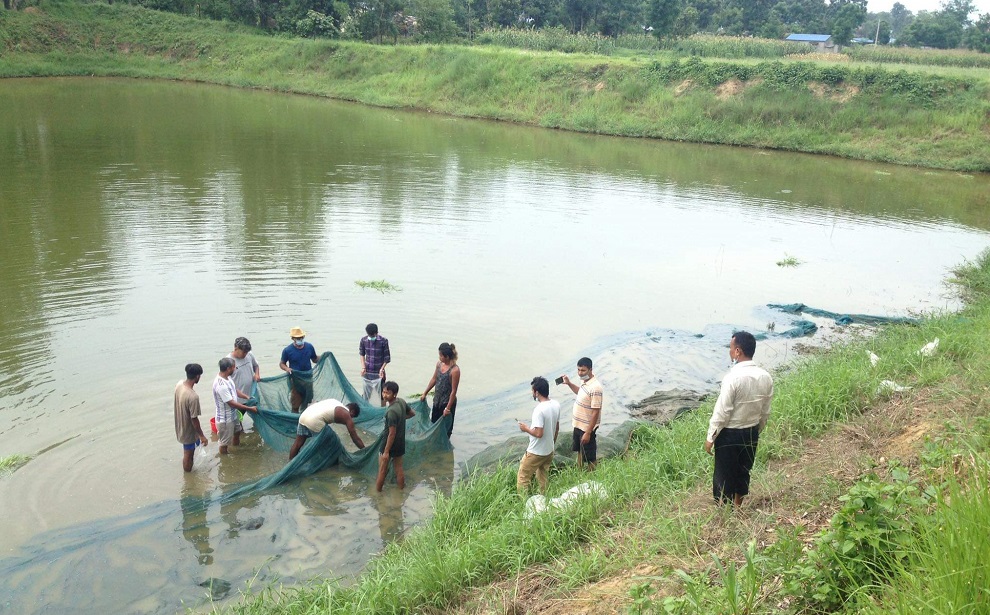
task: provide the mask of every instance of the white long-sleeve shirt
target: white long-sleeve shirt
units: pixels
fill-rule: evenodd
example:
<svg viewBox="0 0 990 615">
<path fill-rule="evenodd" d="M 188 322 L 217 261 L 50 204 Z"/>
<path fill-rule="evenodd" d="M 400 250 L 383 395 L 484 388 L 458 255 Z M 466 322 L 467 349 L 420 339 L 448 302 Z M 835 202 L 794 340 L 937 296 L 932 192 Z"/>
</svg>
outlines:
<svg viewBox="0 0 990 615">
<path fill-rule="evenodd" d="M 758 366 L 751 360 L 736 363 L 722 381 L 719 396 L 716 402 L 709 424 L 707 440 L 713 442 L 723 428 L 733 428 L 738 429 L 756 426 L 762 431 L 768 419 L 774 390 L 772 378 L 768 372 Z"/>
</svg>

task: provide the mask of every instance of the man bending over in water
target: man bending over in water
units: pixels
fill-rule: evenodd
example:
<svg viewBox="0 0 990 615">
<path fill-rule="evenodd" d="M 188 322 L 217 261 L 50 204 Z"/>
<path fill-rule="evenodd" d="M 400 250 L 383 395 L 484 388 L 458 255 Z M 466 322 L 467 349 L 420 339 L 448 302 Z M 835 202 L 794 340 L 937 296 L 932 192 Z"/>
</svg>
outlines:
<svg viewBox="0 0 990 615">
<path fill-rule="evenodd" d="M 363 449 L 365 445 L 357 433 L 354 425 L 353 418 L 359 417 L 360 411 L 358 404 L 352 402 L 345 405 L 340 401 L 335 399 L 327 399 L 310 405 L 300 414 L 297 429 L 297 436 L 290 450 L 290 460 L 296 456 L 309 436 L 319 434 L 327 424 L 336 423 L 345 425 L 352 440 L 359 449 Z"/>
</svg>

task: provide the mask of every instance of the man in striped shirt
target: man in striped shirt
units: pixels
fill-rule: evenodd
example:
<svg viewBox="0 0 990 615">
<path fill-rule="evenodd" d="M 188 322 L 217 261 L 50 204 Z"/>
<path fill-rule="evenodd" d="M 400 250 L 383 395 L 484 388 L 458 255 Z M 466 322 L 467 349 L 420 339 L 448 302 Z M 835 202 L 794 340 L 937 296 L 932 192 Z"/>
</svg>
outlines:
<svg viewBox="0 0 990 615">
<path fill-rule="evenodd" d="M 382 394 L 382 386 L 385 381 L 386 375 L 385 369 L 391 360 L 388 340 L 378 334 L 378 325 L 370 322 L 366 327 L 367 335 L 360 340 L 359 347 L 359 353 L 361 360 L 361 374 L 364 386 L 362 394 L 363 398 L 375 404 L 384 405 Z"/>
<path fill-rule="evenodd" d="M 600 383 L 594 375 L 592 369 L 593 365 L 591 359 L 583 356 L 577 363 L 578 375 L 582 382 L 581 386 L 571 382 L 567 375 L 561 376 L 562 381 L 577 395 L 573 408 L 573 451 L 577 452 L 578 465 L 583 468 L 586 461 L 589 471 L 595 469 L 597 457 L 597 445 L 596 434 L 601 422 L 601 413 L 603 401 L 603 389 Z"/>
</svg>

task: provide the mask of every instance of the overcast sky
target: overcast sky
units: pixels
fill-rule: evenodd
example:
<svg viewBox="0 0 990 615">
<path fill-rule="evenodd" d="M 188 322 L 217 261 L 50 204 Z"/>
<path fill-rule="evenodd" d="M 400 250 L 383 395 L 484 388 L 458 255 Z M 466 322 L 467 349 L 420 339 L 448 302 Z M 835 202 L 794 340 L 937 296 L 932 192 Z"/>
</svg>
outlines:
<svg viewBox="0 0 990 615">
<path fill-rule="evenodd" d="M 875 12 L 889 11 L 893 4 L 898 1 L 914 14 L 916 14 L 920 11 L 936 11 L 940 9 L 942 4 L 941 0 L 868 0 L 868 11 Z M 990 0 L 975 0 L 976 13 L 970 16 L 973 18 L 978 14 L 990 13 Z"/>
</svg>

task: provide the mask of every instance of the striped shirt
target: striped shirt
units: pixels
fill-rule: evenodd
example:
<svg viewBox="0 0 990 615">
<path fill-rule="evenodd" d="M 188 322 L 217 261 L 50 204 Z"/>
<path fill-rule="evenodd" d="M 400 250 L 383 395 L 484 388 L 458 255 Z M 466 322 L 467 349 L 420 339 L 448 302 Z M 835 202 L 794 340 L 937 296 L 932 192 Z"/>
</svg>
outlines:
<svg viewBox="0 0 990 615">
<path fill-rule="evenodd" d="M 601 416 L 600 412 L 595 426 L 590 424 L 593 412 L 602 410 L 603 400 L 603 389 L 596 377 L 592 377 L 580 386 L 573 408 L 573 427 L 580 429 L 585 432 L 591 431 L 599 426 L 601 422 Z"/>
<path fill-rule="evenodd" d="M 359 355 L 363 357 L 366 370 L 365 378 L 371 380 L 379 378 L 379 373 L 383 366 L 391 362 L 390 357 L 389 343 L 387 339 L 379 335 L 372 341 L 367 335 L 361 339 L 359 345 Z"/>
<path fill-rule="evenodd" d="M 234 422 L 237 418 L 237 411 L 227 403 L 232 400 L 236 400 L 236 389 L 233 381 L 228 378 L 224 378 L 218 375 L 213 382 L 213 396 L 215 404 L 216 414 L 215 422 L 219 424 L 221 423 Z"/>
<path fill-rule="evenodd" d="M 769 373 L 755 364 L 752 360 L 738 362 L 722 380 L 720 392 L 709 425 L 707 440 L 713 442 L 723 428 L 741 429 L 756 426 L 762 431 L 768 420 L 772 398 L 774 393 L 773 380 Z"/>
</svg>

